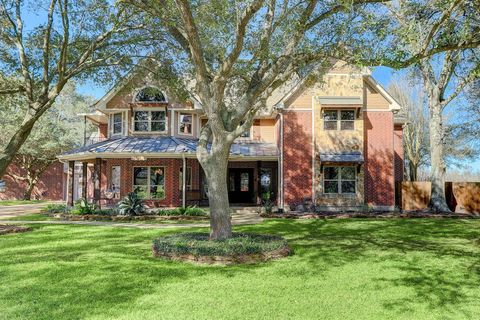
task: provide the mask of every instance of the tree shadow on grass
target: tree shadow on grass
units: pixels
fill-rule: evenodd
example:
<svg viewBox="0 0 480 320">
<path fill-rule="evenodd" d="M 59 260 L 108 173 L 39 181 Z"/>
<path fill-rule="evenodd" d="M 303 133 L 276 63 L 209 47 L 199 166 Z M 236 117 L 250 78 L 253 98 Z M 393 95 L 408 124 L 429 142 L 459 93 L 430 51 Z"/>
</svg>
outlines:
<svg viewBox="0 0 480 320">
<path fill-rule="evenodd" d="M 402 313 L 413 310 L 421 304 L 432 310 L 439 309 L 452 315 L 463 314 L 466 318 L 474 316 L 471 306 L 480 307 L 480 246 L 478 242 L 480 221 L 436 219 L 418 219 L 414 220 L 396 219 L 383 220 L 379 219 L 338 219 L 334 220 L 315 220 L 303 221 L 275 220 L 257 227 L 261 232 L 279 234 L 287 238 L 299 260 L 303 261 L 321 277 L 322 270 L 319 266 L 328 267 L 323 271 L 361 262 L 376 263 L 388 262 L 385 272 L 389 276 L 380 276 L 375 279 L 375 285 L 378 289 L 393 288 L 412 290 L 413 294 L 406 298 L 396 300 L 387 298 L 383 305 L 385 309 Z"/>
<path fill-rule="evenodd" d="M 140 297 L 150 293 L 154 287 L 176 281 L 186 281 L 190 278 L 204 275 L 209 269 L 205 267 L 198 267 L 155 259 L 151 255 L 150 247 L 152 239 L 156 236 L 174 231 L 160 232 L 156 230 L 138 230 L 134 229 L 73 226 L 34 226 L 34 232 L 25 237 L 2 237 L 0 244 L 0 305 L 9 306 L 1 312 L 11 318 L 43 318 L 80 319 L 104 312 L 119 312 Z"/>
<path fill-rule="evenodd" d="M 480 282 L 479 249 L 479 221 L 437 220 L 430 219 L 412 220 L 337 220 L 273 220 L 262 224 L 235 227 L 236 231 L 277 234 L 286 237 L 295 251 L 295 255 L 278 261 L 255 265 L 224 267 L 197 266 L 152 258 L 150 249 L 152 239 L 163 234 L 196 230 L 151 230 L 82 226 L 34 226 L 34 232 L 20 235 L 10 235 L 0 239 L 0 306 L 7 306 L 2 312 L 9 318 L 87 318 L 96 316 L 114 318 L 135 305 L 138 300 L 153 293 L 175 295 L 164 288 L 177 282 L 211 281 L 213 274 L 223 283 L 231 278 L 247 274 L 255 281 L 262 281 L 262 275 L 274 274 L 275 281 L 293 277 L 302 280 L 330 277 L 343 267 L 370 264 L 383 267 L 382 272 L 373 278 L 372 286 L 379 290 L 408 288 L 410 294 L 403 298 L 379 297 L 379 303 L 384 309 L 399 313 L 411 311 L 421 305 L 436 311 L 441 310 L 451 315 L 462 314 L 468 317 L 472 315 L 471 307 L 480 297 L 479 286 Z"/>
</svg>

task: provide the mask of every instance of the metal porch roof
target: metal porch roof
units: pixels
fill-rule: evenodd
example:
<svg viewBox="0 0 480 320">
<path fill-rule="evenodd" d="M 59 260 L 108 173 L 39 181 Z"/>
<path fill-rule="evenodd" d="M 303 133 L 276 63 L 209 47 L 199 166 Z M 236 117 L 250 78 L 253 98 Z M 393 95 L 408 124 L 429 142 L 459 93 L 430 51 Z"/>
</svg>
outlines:
<svg viewBox="0 0 480 320">
<path fill-rule="evenodd" d="M 195 153 L 198 139 L 193 139 L 170 137 L 133 137 L 129 136 L 116 139 L 110 139 L 90 145 L 74 149 L 61 155 L 60 158 L 66 158 L 77 155 L 99 155 L 100 158 L 102 154 L 126 154 L 130 153 L 134 156 L 163 153 L 173 154 L 178 153 Z M 279 152 L 277 146 L 272 143 L 246 142 L 237 142 L 232 145 L 230 152 L 231 156 L 258 157 L 271 157 L 278 156 Z"/>
</svg>

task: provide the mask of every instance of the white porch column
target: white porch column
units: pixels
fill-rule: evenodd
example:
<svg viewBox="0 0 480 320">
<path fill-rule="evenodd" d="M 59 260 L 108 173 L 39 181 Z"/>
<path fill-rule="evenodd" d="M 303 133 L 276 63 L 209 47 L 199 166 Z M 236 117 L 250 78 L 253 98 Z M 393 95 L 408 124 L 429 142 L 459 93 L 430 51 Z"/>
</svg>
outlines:
<svg viewBox="0 0 480 320">
<path fill-rule="evenodd" d="M 186 154 L 182 153 L 183 166 L 182 173 L 182 207 L 185 208 L 186 206 L 186 160 L 185 155 Z"/>
</svg>

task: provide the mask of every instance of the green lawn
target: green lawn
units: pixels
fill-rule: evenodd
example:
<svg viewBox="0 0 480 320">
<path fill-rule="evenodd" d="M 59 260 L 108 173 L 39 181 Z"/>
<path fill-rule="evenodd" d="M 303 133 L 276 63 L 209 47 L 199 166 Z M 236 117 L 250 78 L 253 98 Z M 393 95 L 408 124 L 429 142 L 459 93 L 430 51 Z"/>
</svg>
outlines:
<svg viewBox="0 0 480 320">
<path fill-rule="evenodd" d="M 207 224 L 210 222 L 207 220 L 119 220 L 115 221 L 107 220 L 97 220 L 102 222 L 121 223 L 149 224 Z M 3 221 L 61 221 L 61 219 L 50 216 L 46 214 L 38 213 L 33 213 L 35 214 L 30 214 L 13 217 L 2 219 L 0 217 L 0 224 L 2 220 Z M 93 222 L 96 220 L 89 220 Z"/>
<path fill-rule="evenodd" d="M 45 221 L 60 220 L 53 217 L 51 217 L 46 214 L 36 213 L 32 214 L 30 214 L 17 216 L 3 219 L 0 219 L 0 224 L 1 222 L 2 221 Z"/>
<path fill-rule="evenodd" d="M 277 220 L 254 226 L 244 226 L 236 230 L 277 234 L 287 237 L 296 254 L 283 260 L 250 266 L 219 267 L 197 266 L 151 258 L 150 248 L 153 237 L 173 231 L 81 226 L 33 226 L 34 232 L 0 236 L 0 319 L 469 319 L 478 319 L 480 314 L 480 221 L 442 220 L 339 220 L 295 221 Z"/>
<path fill-rule="evenodd" d="M 41 200 L 0 200 L 0 206 L 12 206 L 17 205 L 34 204 L 44 203 L 47 201 Z"/>
</svg>

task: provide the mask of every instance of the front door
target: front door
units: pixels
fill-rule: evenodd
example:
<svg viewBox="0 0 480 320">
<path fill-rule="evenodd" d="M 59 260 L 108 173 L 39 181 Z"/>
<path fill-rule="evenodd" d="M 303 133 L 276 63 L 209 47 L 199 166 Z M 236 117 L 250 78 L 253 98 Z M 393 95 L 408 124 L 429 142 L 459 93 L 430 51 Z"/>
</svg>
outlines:
<svg viewBox="0 0 480 320">
<path fill-rule="evenodd" d="M 251 203 L 255 200 L 253 198 L 254 193 L 253 186 L 253 169 L 235 168 L 231 168 L 228 172 L 228 177 L 229 203 Z"/>
</svg>

